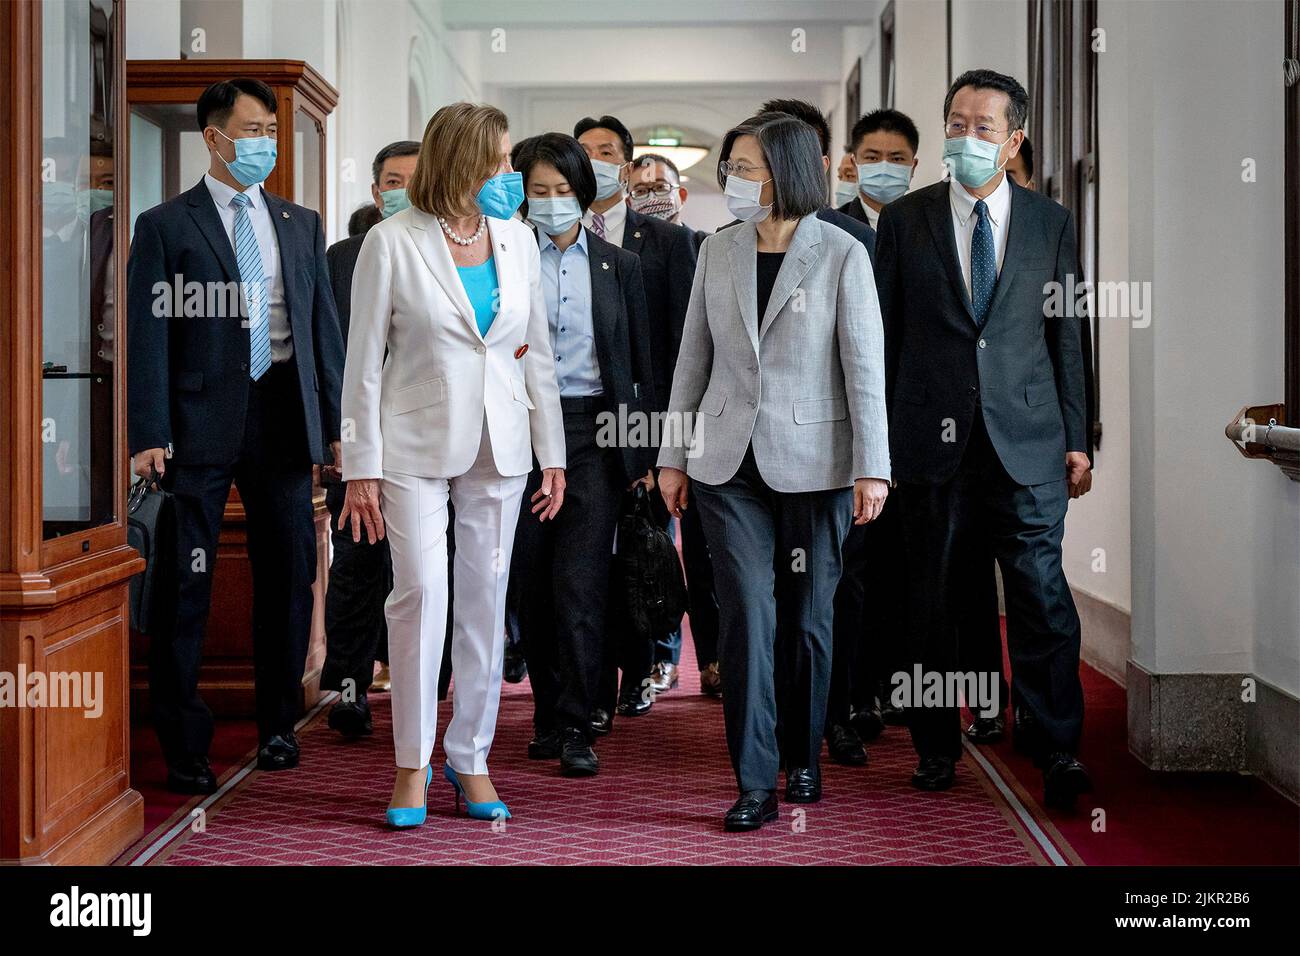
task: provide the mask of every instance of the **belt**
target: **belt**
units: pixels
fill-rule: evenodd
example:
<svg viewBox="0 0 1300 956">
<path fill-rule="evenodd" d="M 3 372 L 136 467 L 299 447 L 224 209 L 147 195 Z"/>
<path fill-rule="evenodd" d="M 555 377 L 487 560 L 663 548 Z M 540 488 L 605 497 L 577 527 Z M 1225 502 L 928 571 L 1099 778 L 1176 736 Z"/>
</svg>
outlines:
<svg viewBox="0 0 1300 956">
<path fill-rule="evenodd" d="M 610 406 L 607 397 L 603 395 L 588 396 L 560 397 L 562 413 L 597 413 L 608 410 Z"/>
</svg>

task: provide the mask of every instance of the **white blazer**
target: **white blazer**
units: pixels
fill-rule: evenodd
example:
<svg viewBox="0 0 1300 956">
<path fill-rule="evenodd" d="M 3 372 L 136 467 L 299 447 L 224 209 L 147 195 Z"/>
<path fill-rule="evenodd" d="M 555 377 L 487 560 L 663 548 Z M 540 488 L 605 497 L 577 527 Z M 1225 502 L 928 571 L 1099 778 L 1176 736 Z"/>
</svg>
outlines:
<svg viewBox="0 0 1300 956">
<path fill-rule="evenodd" d="M 364 241 L 354 270 L 350 325 L 342 393 L 343 479 L 383 478 L 385 470 L 422 477 L 452 478 L 467 472 L 477 457 L 485 409 L 496 470 L 504 476 L 528 474 L 534 454 L 542 468 L 565 467 L 563 422 L 540 272 L 539 247 L 530 229 L 520 221 L 487 218 L 500 293 L 499 309 L 485 337 L 481 335 L 437 218 L 411 207 L 371 227 Z"/>
</svg>

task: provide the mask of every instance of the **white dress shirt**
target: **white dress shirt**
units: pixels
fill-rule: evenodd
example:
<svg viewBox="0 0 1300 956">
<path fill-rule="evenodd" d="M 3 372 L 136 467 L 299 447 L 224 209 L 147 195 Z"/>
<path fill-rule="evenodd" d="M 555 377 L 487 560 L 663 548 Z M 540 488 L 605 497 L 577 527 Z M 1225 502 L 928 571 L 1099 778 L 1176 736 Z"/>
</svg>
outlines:
<svg viewBox="0 0 1300 956">
<path fill-rule="evenodd" d="M 291 329 L 286 305 L 278 242 L 261 186 L 257 184 L 242 191 L 250 200 L 248 215 L 259 246 L 264 276 L 269 280 L 269 330 L 272 362 L 285 362 L 293 356 Z M 237 190 L 213 178 L 209 173 L 204 178 L 233 250 L 235 243 L 235 222 L 236 208 L 231 204 Z"/>
<path fill-rule="evenodd" d="M 880 212 L 874 209 L 859 195 L 857 198 L 867 218 L 868 223 L 872 229 L 878 228 L 878 223 Z"/>
<path fill-rule="evenodd" d="M 971 272 L 971 245 L 977 221 L 974 211 L 976 197 L 970 194 L 965 187 L 954 179 L 950 183 L 950 202 L 955 239 L 961 267 L 968 294 L 973 298 Z M 1011 207 L 1011 190 L 1004 172 L 1001 182 L 985 200 L 993 234 L 997 270 L 1000 275 L 1004 259 Z"/>
<path fill-rule="evenodd" d="M 626 221 L 627 207 L 626 202 L 621 201 L 603 213 L 604 225 L 604 239 L 614 245 L 621 248 Z M 593 223 L 595 213 L 589 208 L 582 218 L 583 225 L 595 231 Z"/>
</svg>

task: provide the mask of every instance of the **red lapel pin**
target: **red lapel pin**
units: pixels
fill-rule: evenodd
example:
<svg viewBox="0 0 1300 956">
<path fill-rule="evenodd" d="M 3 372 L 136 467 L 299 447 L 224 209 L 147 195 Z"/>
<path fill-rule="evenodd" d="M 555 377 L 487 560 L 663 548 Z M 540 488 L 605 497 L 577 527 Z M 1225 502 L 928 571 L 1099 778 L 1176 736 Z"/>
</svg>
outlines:
<svg viewBox="0 0 1300 956">
<path fill-rule="evenodd" d="M 529 349 L 528 343 L 525 343 L 515 350 L 514 356 L 516 360 L 522 359 Z"/>
</svg>

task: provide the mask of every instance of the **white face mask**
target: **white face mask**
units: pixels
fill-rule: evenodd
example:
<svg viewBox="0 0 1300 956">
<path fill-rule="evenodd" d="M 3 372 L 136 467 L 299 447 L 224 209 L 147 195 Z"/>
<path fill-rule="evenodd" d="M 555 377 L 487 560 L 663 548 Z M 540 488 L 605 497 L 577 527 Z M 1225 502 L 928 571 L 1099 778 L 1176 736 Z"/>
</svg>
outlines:
<svg viewBox="0 0 1300 956">
<path fill-rule="evenodd" d="M 747 222 L 761 222 L 771 214 L 772 205 L 762 205 L 760 201 L 762 188 L 769 180 L 758 182 L 744 179 L 734 175 L 727 176 L 724 193 L 729 211 L 738 219 Z"/>
</svg>

